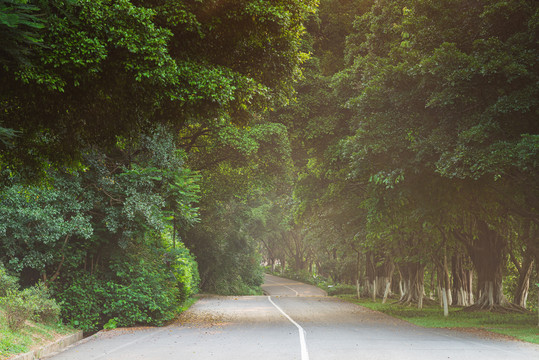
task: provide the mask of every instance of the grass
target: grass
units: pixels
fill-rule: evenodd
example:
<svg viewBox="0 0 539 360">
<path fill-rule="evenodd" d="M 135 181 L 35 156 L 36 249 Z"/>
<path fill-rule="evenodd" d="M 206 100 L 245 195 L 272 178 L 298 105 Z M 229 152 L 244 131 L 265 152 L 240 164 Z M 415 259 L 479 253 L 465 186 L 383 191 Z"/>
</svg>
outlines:
<svg viewBox="0 0 539 360">
<path fill-rule="evenodd" d="M 399 318 L 419 326 L 430 328 L 469 328 L 485 330 L 491 332 L 510 336 L 520 340 L 532 343 L 539 344 L 539 328 L 537 325 L 537 316 L 535 313 L 527 314 L 503 314 L 488 312 L 464 312 L 459 308 L 453 307 L 449 309 L 449 315 L 447 318 L 443 316 L 443 310 L 438 306 L 425 306 L 421 310 L 413 307 L 391 304 L 389 300 L 386 304 L 382 304 L 381 300 L 374 302 L 369 299 L 358 299 L 353 295 L 338 295 L 338 297 L 350 302 Z"/>
<path fill-rule="evenodd" d="M 0 310 L 0 360 L 6 359 L 15 354 L 24 353 L 30 351 L 33 346 L 44 344 L 53 341 L 59 336 L 74 333 L 74 330 L 70 327 L 59 324 L 46 325 L 27 321 L 26 325 L 19 331 L 13 331 L 8 328 L 7 324 L 2 312 Z"/>
</svg>

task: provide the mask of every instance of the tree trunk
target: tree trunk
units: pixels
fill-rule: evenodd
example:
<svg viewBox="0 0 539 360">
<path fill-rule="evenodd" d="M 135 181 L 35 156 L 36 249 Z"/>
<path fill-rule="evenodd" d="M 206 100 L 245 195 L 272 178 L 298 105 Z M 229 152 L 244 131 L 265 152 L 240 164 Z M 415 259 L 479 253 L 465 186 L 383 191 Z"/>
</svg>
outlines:
<svg viewBox="0 0 539 360">
<path fill-rule="evenodd" d="M 375 286 L 375 281 L 376 277 L 375 272 L 374 256 L 372 251 L 368 251 L 366 254 L 366 263 L 365 261 L 366 266 L 365 277 L 366 277 L 365 281 L 366 281 L 364 288 L 365 296 L 375 299 L 376 295 Z"/>
<path fill-rule="evenodd" d="M 377 297 L 387 297 L 391 296 L 391 283 L 395 265 L 389 256 L 382 256 L 376 255 L 371 251 L 367 253 L 366 260 L 366 272 L 368 284 L 368 296 L 374 299 Z"/>
<path fill-rule="evenodd" d="M 391 283 L 389 282 L 386 283 L 386 288 L 383 296 L 383 300 L 382 302 L 383 304 L 386 303 L 388 297 L 390 293 Z"/>
<path fill-rule="evenodd" d="M 455 254 L 452 258 L 452 305 L 461 306 L 469 306 L 473 304 L 472 283 L 471 285 L 472 275 L 472 271 L 468 269 L 464 258 L 461 254 Z"/>
<path fill-rule="evenodd" d="M 532 273 L 534 262 L 530 255 L 525 255 L 523 263 L 519 270 L 519 277 L 517 285 L 514 296 L 514 303 L 526 309 L 527 302 L 528 292 L 529 294 L 530 278 Z"/>
<path fill-rule="evenodd" d="M 424 265 L 416 263 L 399 264 L 400 271 L 403 277 L 403 294 L 398 302 L 400 304 L 405 305 L 418 304 L 418 307 L 421 307 L 423 303 L 424 293 Z"/>
<path fill-rule="evenodd" d="M 404 297 L 405 293 L 405 286 L 403 275 L 402 277 L 402 273 L 399 268 L 398 270 L 399 276 L 399 289 L 400 295 L 399 299 L 401 299 Z"/>
<path fill-rule="evenodd" d="M 497 255 L 478 254 L 479 251 L 474 254 L 472 258 L 478 274 L 478 283 L 480 292 L 476 308 L 481 309 L 492 310 L 501 307 L 508 307 L 510 304 L 503 294 L 503 286 L 502 282 L 503 278 L 503 273 L 504 261 Z"/>
<path fill-rule="evenodd" d="M 357 252 L 356 265 L 356 286 L 357 298 L 360 299 L 360 266 L 361 254 L 358 250 Z"/>
<path fill-rule="evenodd" d="M 448 315 L 448 303 L 447 292 L 445 288 L 443 288 L 442 291 L 442 300 L 444 313 L 444 317 L 447 317 Z"/>
<path fill-rule="evenodd" d="M 495 231 L 489 228 L 487 223 L 483 221 L 478 221 L 478 236 L 470 236 L 466 239 L 459 233 L 457 237 L 464 240 L 464 244 L 467 246 L 469 254 L 478 275 L 478 287 L 480 291 L 476 304 L 466 308 L 467 310 L 514 311 L 525 312 L 526 310 L 519 306 L 510 303 L 503 294 L 503 272 L 506 262 L 505 252 L 507 245 L 507 240 L 502 237 Z"/>
</svg>

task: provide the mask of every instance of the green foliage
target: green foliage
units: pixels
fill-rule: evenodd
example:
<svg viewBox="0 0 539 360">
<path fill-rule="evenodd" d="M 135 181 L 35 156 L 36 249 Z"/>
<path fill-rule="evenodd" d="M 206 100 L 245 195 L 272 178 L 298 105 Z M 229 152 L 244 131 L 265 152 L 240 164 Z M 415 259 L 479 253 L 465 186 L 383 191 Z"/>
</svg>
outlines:
<svg viewBox="0 0 539 360">
<path fill-rule="evenodd" d="M 179 244 L 176 248 L 169 249 L 164 255 L 167 266 L 170 270 L 174 277 L 179 290 L 179 297 L 182 303 L 188 300 L 190 296 L 194 295 L 198 292 L 198 288 L 200 283 L 200 278 L 198 270 L 198 265 L 194 257 L 183 244 Z"/>
<path fill-rule="evenodd" d="M 0 266 L 0 284 L 3 290 L 0 294 L 0 305 L 6 318 L 7 324 L 12 331 L 20 331 L 23 327 L 26 320 L 32 320 L 44 324 L 52 324 L 57 323 L 59 319 L 60 309 L 56 301 L 51 298 L 48 289 L 41 283 L 31 286 L 19 292 L 18 278 L 14 276 L 8 276 L 2 266 Z"/>
<path fill-rule="evenodd" d="M 239 231 L 234 227 L 245 220 L 237 211 L 242 208 L 241 204 L 227 204 L 235 205 L 236 209 L 231 209 L 219 219 L 212 218 L 208 219 L 187 233 L 186 239 L 195 254 L 202 274 L 201 279 L 201 288 L 208 292 L 226 295 L 251 295 L 260 293 L 260 286 L 263 281 L 263 273 L 260 263 L 260 258 L 256 253 L 255 241 L 250 236 L 248 232 Z M 230 223 L 233 219 L 237 224 Z"/>
<path fill-rule="evenodd" d="M 308 58 L 300 43 L 305 18 L 315 10 L 316 1 L 283 0 L 278 1 L 252 0 L 246 2 L 124 1 L 35 1 L 3 1 L 0 10 L 0 32 L 13 34 L 12 43 L 29 54 L 27 61 L 7 61 L 2 48 L 0 74 L 6 85 L 0 89 L 0 218 L 0 260 L 28 286 L 42 279 L 62 305 L 62 318 L 84 330 L 138 324 L 161 324 L 171 319 L 175 311 L 198 289 L 199 283 L 224 293 L 257 293 L 263 278 L 249 208 L 261 196 L 258 187 L 289 186 L 290 150 L 285 126 L 265 120 L 264 111 L 287 101 L 292 92 L 292 83 L 301 77 L 300 65 Z M 202 279 L 198 274 L 197 263 L 183 242 L 191 246 L 201 265 Z"/>
<path fill-rule="evenodd" d="M 6 296 L 8 292 L 18 291 L 19 287 L 18 281 L 17 277 L 10 275 L 5 268 L 2 262 L 0 262 L 0 297 Z"/>
<path fill-rule="evenodd" d="M 108 281 L 104 284 L 102 297 L 104 297 L 103 312 L 104 318 L 115 318 L 120 326 L 132 326 L 136 324 L 153 324 L 160 325 L 174 317 L 174 311 L 178 304 L 179 290 L 170 279 L 170 275 L 158 268 L 154 268 L 142 259 L 136 261 L 128 262 L 123 261 L 112 265 L 111 269 L 116 272 L 114 281 Z"/>
<path fill-rule="evenodd" d="M 54 286 L 54 293 L 62 308 L 62 317 L 71 325 L 86 331 L 95 330 L 104 325 L 131 326 L 139 324 L 160 325 L 174 318 L 181 304 L 197 291 L 198 279 L 197 265 L 192 256 L 185 248 L 163 252 L 157 249 L 138 246 L 113 257 L 106 271 L 99 271 L 94 274 L 81 271 L 69 275 L 68 280 Z"/>
<path fill-rule="evenodd" d="M 41 178 L 48 162 L 61 165 L 77 163 L 88 146 L 98 145 L 108 149 L 114 147 L 117 135 L 127 137 L 147 129 L 150 124 L 166 122 L 181 130 L 201 126 L 216 130 L 215 122 L 229 121 L 246 126 L 251 120 L 251 110 L 264 111 L 276 103 L 283 102 L 292 90 L 291 84 L 301 76 L 300 65 L 308 55 L 301 51 L 299 39 L 303 31 L 302 22 L 308 14 L 313 12 L 316 1 L 283 0 L 277 3 L 257 0 L 221 3 L 187 2 L 180 0 L 145 3 L 126 1 L 43 1 L 30 6 L 17 1 L 8 1 L 18 5 L 2 9 L 2 21 L 7 24 L 8 18 L 28 16 L 27 26 L 45 26 L 40 32 L 41 46 L 32 48 L 36 56 L 26 63 L 0 69 L 1 75 L 9 84 L 0 91 L 2 128 L 23 134 L 11 141 L 16 145 L 0 156 L 2 168 L 23 173 L 26 178 Z M 33 10 L 39 10 L 42 22 L 31 23 Z M 18 8 L 11 16 L 11 8 Z"/>
<path fill-rule="evenodd" d="M 83 272 L 75 274 L 66 288 L 58 288 L 58 285 L 54 286 L 55 297 L 60 305 L 62 318 L 69 324 L 74 327 L 85 331 L 98 329 L 101 322 L 102 302 L 101 294 L 104 292 L 102 285 L 94 275 Z"/>
<path fill-rule="evenodd" d="M 45 274 L 64 257 L 72 237 L 78 237 L 82 239 L 89 239 L 92 234 L 92 229 L 89 216 L 85 212 L 89 210 L 88 203 L 80 200 L 78 194 L 83 193 L 80 176 L 74 174 L 58 180 L 55 188 L 47 186 L 37 186 L 27 187 L 19 184 L 3 188 L 0 194 L 0 215 L 3 220 L 0 226 L 0 246 L 3 250 L 0 259 L 13 271 L 19 273 L 24 269 L 32 269 L 39 275 Z"/>
<path fill-rule="evenodd" d="M 157 127 L 131 141 L 119 138 L 115 152 L 108 154 L 91 149 L 86 152 L 83 165 L 79 171 L 50 170 L 48 183 L 43 185 L 29 185 L 15 184 L 4 187 L 0 193 L 0 212 L 5 219 L 0 228 L 0 246 L 3 250 L 1 258 L 10 270 L 21 275 L 24 284 L 29 285 L 41 279 L 53 289 L 54 296 L 62 305 L 62 317 L 72 324 L 86 330 L 98 328 L 114 317 L 120 327 L 136 324 L 160 324 L 171 319 L 180 305 L 198 290 L 199 277 L 196 262 L 179 238 L 179 231 L 191 226 L 198 221 L 198 210 L 192 205 L 198 198 L 199 176 L 185 167 L 184 154 L 176 149 L 172 136 L 162 127 Z M 40 298 L 39 302 L 34 302 L 36 315 L 47 321 L 54 321 L 58 310 L 37 288 L 27 293 L 29 298 Z"/>
<path fill-rule="evenodd" d="M 103 329 L 105 330 L 109 330 L 116 329 L 118 324 L 118 323 L 117 319 L 113 319 L 115 318 L 111 319 L 107 322 L 107 323 L 103 325 Z"/>
<path fill-rule="evenodd" d="M 14 63 L 23 63 L 27 62 L 33 48 L 42 41 L 39 29 L 43 29 L 44 25 L 38 14 L 39 8 L 33 4 L 23 0 L 0 0 L 0 64 L 4 66 Z"/>
<path fill-rule="evenodd" d="M 49 290 L 41 283 L 39 283 L 34 286 L 24 289 L 20 295 L 31 308 L 32 312 L 32 320 L 45 324 L 53 324 L 59 322 L 60 308 L 54 299 L 51 298 Z"/>
<path fill-rule="evenodd" d="M 0 304 L 4 311 L 7 322 L 8 327 L 13 331 L 19 331 L 23 327 L 26 320 L 30 319 L 32 315 L 33 311 L 32 304 L 28 302 L 26 298 L 21 296 L 20 292 L 16 291 L 8 291 L 4 297 L 0 298 Z"/>
<path fill-rule="evenodd" d="M 539 192 L 537 180 L 537 90 L 537 4 L 531 1 L 435 2 L 427 0 L 377 1 L 325 1 L 321 2 L 319 13 L 310 19 L 302 46 L 314 54 L 306 64 L 305 78 L 297 84 L 295 101 L 271 114 L 272 121 L 284 124 L 289 131 L 295 175 L 294 188 L 288 195 L 286 214 L 289 226 L 270 240 L 261 238 L 268 262 L 274 262 L 278 248 L 287 254 L 278 256 L 280 263 L 296 270 L 309 268 L 337 282 L 373 281 L 375 273 L 386 264 L 391 272 L 395 263 L 402 276 L 410 263 L 429 267 L 428 274 L 440 281 L 441 248 L 446 248 L 448 258 L 467 250 L 465 256 L 473 254 L 476 271 L 489 263 L 505 274 L 506 294 L 515 294 L 519 274 L 517 268 L 506 270 L 506 252 L 526 254 L 526 259 L 539 256 L 536 240 L 538 215 L 537 200 Z M 497 234 L 496 243 L 480 244 L 490 234 Z M 514 261 L 522 266 L 523 254 Z M 481 231 L 479 223 L 487 226 L 489 231 Z M 479 275 L 479 282 L 483 283 L 484 272 Z M 465 231 L 465 239 L 456 235 Z"/>
</svg>

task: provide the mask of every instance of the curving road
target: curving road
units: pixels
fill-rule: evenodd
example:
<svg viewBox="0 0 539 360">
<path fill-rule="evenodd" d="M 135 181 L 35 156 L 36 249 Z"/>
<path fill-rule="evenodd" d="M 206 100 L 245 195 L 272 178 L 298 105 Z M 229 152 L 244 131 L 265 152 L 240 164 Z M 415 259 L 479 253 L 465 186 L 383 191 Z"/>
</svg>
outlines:
<svg viewBox="0 0 539 360">
<path fill-rule="evenodd" d="M 267 275 L 263 289 L 267 296 L 228 297 L 204 296 L 173 324 L 162 328 L 121 329 L 98 333 L 50 359 L 59 360 L 183 359 L 239 359 L 274 360 L 296 359 L 300 360 L 353 359 L 476 359 L 539 359 L 539 346 L 514 341 L 486 339 L 471 335 L 443 329 L 424 329 L 374 311 L 325 296 L 323 291 L 312 286 L 273 276 Z"/>
</svg>

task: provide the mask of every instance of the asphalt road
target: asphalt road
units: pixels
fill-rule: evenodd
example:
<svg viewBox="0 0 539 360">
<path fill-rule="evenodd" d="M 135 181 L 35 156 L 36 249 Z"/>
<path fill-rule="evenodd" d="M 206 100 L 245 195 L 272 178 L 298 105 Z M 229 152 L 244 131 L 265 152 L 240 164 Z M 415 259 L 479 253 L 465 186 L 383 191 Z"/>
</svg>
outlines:
<svg viewBox="0 0 539 360">
<path fill-rule="evenodd" d="M 197 359 L 280 360 L 297 359 L 301 360 L 354 359 L 474 359 L 500 359 L 539 360 L 539 346 L 515 341 L 487 339 L 472 335 L 449 330 L 421 328 L 374 311 L 325 296 L 324 292 L 312 286 L 268 275 L 263 288 L 267 296 L 228 297 L 204 296 L 175 323 L 163 328 L 148 328 L 120 329 L 101 332 L 50 358 L 56 360 L 76 360 Z"/>
</svg>

